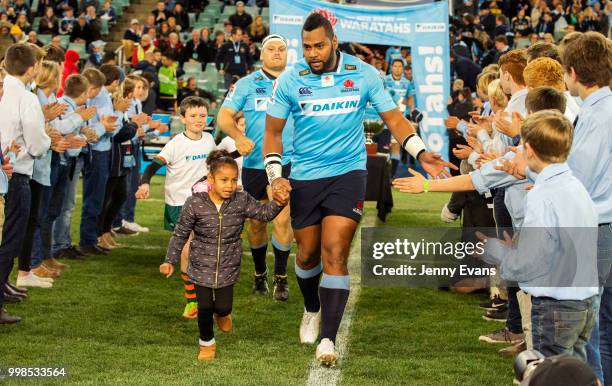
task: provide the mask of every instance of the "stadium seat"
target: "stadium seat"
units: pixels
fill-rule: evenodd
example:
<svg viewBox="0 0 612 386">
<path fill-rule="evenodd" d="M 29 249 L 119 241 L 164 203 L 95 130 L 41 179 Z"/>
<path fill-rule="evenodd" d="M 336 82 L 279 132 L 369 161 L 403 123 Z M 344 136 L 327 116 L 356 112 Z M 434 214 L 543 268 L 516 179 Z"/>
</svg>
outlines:
<svg viewBox="0 0 612 386">
<path fill-rule="evenodd" d="M 198 25 L 202 26 L 206 26 L 210 27 L 210 26 L 214 25 L 214 19 L 211 17 L 207 15 L 208 16 L 201 16 L 197 22 L 195 23 Z"/>
<path fill-rule="evenodd" d="M 45 45 L 49 44 L 51 42 L 52 36 L 51 34 L 39 34 L 38 37 L 39 40 Z"/>
<path fill-rule="evenodd" d="M 103 35 L 108 35 L 109 33 L 109 23 L 108 19 L 100 19 L 101 21 L 101 28 L 100 33 Z"/>
<path fill-rule="evenodd" d="M 215 23 L 213 27 L 213 33 L 210 35 L 213 36 L 215 31 L 224 31 L 224 27 L 223 23 Z"/>
<path fill-rule="evenodd" d="M 201 11 L 200 17 L 205 16 L 207 16 L 213 18 L 219 18 L 219 17 L 221 14 L 220 9 L 214 7 L 212 8 L 208 7 L 210 8 L 206 8 L 202 13 Z"/>
<path fill-rule="evenodd" d="M 81 59 L 86 59 L 87 57 L 87 52 L 85 44 L 81 43 L 70 43 L 67 48 L 75 51 L 78 52 Z"/>
<path fill-rule="evenodd" d="M 185 73 L 190 74 L 194 74 L 201 73 L 202 71 L 202 67 L 200 63 L 189 63 L 187 62 L 183 64 L 183 69 Z"/>
<path fill-rule="evenodd" d="M 223 10 L 222 16 L 223 15 L 228 17 L 236 13 L 236 6 L 232 6 L 226 5 Z"/>
<path fill-rule="evenodd" d="M 192 26 L 196 23 L 196 19 L 197 15 L 196 13 L 188 13 L 189 25 Z"/>
<path fill-rule="evenodd" d="M 40 23 L 41 17 L 35 17 L 32 24 L 32 30 L 38 32 Z"/>
<path fill-rule="evenodd" d="M 530 44 L 530 42 L 528 38 L 519 38 L 518 40 L 517 38 L 516 45 L 515 43 L 517 49 L 525 48 L 529 46 Z"/>
<path fill-rule="evenodd" d="M 64 48 L 66 48 L 69 46 L 70 42 L 70 36 L 68 35 L 60 35 L 61 46 Z"/>
</svg>

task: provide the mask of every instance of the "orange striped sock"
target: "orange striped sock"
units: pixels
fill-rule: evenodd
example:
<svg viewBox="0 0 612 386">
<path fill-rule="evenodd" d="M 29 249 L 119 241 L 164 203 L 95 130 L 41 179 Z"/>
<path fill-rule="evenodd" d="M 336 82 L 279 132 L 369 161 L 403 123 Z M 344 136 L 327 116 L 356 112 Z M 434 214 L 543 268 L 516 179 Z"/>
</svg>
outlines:
<svg viewBox="0 0 612 386">
<path fill-rule="evenodd" d="M 194 302 L 198 301 L 196 299 L 195 286 L 190 280 L 187 274 L 183 272 L 181 274 L 181 278 L 183 281 L 184 291 L 185 289 L 184 295 L 187 300 L 187 303 Z"/>
</svg>

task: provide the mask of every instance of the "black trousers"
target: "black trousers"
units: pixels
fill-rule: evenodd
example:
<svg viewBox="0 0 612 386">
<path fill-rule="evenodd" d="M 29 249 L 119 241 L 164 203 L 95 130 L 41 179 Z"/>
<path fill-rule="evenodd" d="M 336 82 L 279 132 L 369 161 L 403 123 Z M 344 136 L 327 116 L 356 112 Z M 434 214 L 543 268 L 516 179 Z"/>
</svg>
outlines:
<svg viewBox="0 0 612 386">
<path fill-rule="evenodd" d="M 30 177 L 19 173 L 14 173 L 9 183 L 8 191 L 5 197 L 5 221 L 3 230 L 2 241 L 0 245 L 0 288 L 4 288 L 13 267 L 14 259 L 20 252 L 23 246 L 25 235 L 25 231 L 30 214 L 31 198 Z M 0 291 L 0 308 L 3 304 L 3 291 Z"/>
<path fill-rule="evenodd" d="M 213 323 L 213 314 L 223 317 L 228 315 L 232 312 L 233 296 L 233 285 L 228 286 L 216 289 L 195 285 L 196 296 L 198 303 L 198 324 L 200 335 L 200 339 L 204 341 L 209 341 L 214 338 Z"/>
<path fill-rule="evenodd" d="M 127 175 L 117 177 L 110 177 L 106 184 L 106 192 L 102 211 L 98 221 L 98 236 L 111 231 L 113 221 L 120 211 L 122 206 L 126 200 L 127 196 Z"/>
<path fill-rule="evenodd" d="M 35 232 L 38 225 L 39 212 L 42 200 L 43 188 L 44 186 L 33 180 L 30 180 L 31 200 L 30 212 L 25 230 L 25 238 L 19 255 L 18 266 L 20 271 L 29 271 L 31 268 L 32 252 Z"/>
</svg>

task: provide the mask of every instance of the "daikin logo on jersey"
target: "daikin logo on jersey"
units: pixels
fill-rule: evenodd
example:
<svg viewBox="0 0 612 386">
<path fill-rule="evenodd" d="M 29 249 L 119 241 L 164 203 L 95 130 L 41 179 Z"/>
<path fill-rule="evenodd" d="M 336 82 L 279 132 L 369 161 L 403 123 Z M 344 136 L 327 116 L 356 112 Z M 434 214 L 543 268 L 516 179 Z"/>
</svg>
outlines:
<svg viewBox="0 0 612 386">
<path fill-rule="evenodd" d="M 302 110 L 303 115 L 310 116 L 323 116 L 345 114 L 359 110 L 360 95 L 356 95 L 354 96 L 350 96 L 313 100 L 300 102 L 300 106 Z"/>
</svg>

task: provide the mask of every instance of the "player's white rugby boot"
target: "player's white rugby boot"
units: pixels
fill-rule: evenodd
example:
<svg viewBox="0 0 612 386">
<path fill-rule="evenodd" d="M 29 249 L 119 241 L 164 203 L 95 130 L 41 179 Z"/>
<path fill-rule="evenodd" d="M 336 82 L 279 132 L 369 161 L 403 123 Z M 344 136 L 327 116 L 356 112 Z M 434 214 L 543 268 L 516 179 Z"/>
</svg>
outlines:
<svg viewBox="0 0 612 386">
<path fill-rule="evenodd" d="M 331 367 L 335 366 L 338 358 L 338 355 L 335 349 L 334 343 L 327 338 L 323 338 L 317 347 L 316 352 L 316 358 L 318 362 L 322 365 Z"/>
<path fill-rule="evenodd" d="M 310 344 L 314 344 L 318 338 L 320 325 L 321 315 L 320 311 L 316 312 L 309 312 L 305 310 L 301 321 L 299 334 L 301 343 Z"/>
</svg>

